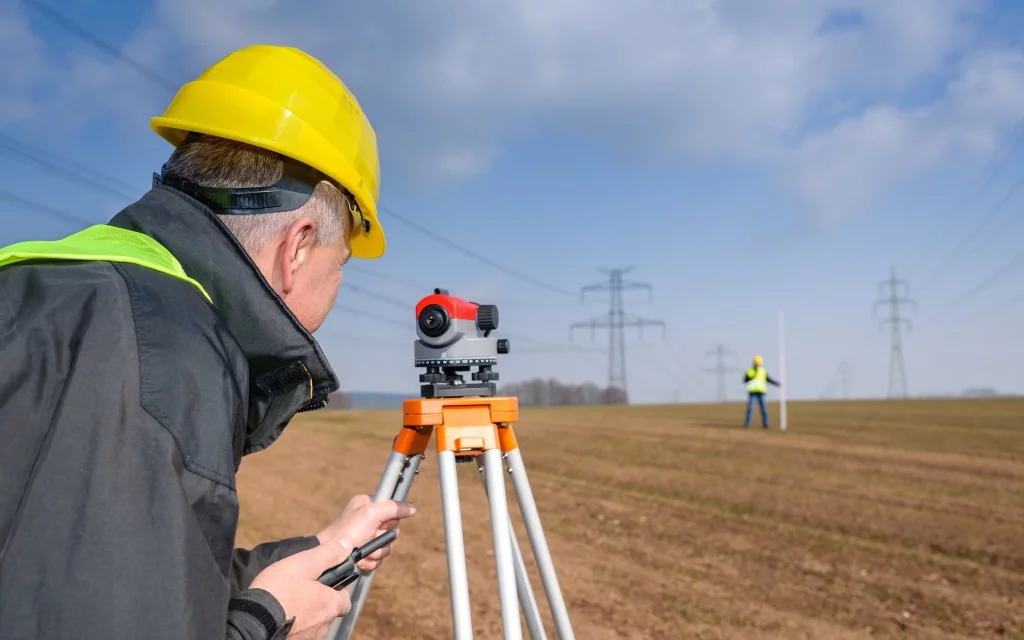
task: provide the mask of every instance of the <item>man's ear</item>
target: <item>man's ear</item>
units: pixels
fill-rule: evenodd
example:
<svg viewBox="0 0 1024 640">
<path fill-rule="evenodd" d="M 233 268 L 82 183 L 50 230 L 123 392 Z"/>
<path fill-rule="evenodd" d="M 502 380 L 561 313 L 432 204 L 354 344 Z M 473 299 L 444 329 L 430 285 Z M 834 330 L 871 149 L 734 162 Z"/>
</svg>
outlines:
<svg viewBox="0 0 1024 640">
<path fill-rule="evenodd" d="M 281 275 L 282 293 L 287 294 L 294 288 L 296 275 L 300 269 L 307 264 L 316 241 L 316 223 L 314 219 L 308 216 L 303 216 L 289 226 L 282 244 Z"/>
</svg>

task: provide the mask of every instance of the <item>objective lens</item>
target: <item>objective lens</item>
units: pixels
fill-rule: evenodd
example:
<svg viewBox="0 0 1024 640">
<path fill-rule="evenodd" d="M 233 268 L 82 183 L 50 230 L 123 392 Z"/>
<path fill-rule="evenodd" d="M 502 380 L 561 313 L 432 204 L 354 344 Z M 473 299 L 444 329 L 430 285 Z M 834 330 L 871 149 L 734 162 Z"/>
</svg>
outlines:
<svg viewBox="0 0 1024 640">
<path fill-rule="evenodd" d="M 418 320 L 420 328 L 424 334 L 430 337 L 437 337 L 442 335 L 448 330 L 450 323 L 447 311 L 439 305 L 433 304 L 426 307 L 421 313 Z"/>
</svg>

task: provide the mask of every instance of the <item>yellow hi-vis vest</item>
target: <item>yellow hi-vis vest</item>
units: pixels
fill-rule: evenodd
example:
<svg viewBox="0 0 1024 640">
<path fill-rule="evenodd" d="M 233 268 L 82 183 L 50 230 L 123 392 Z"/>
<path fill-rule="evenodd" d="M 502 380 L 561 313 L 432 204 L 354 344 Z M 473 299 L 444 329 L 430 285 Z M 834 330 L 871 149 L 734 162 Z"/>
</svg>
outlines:
<svg viewBox="0 0 1024 640">
<path fill-rule="evenodd" d="M 767 372 L 764 367 L 760 366 L 759 367 L 748 369 L 747 374 L 750 378 L 746 384 L 747 389 L 749 393 L 765 393 L 767 389 Z"/>
<path fill-rule="evenodd" d="M 0 248 L 0 268 L 19 262 L 38 259 L 80 261 L 103 261 L 129 263 L 152 269 L 193 284 L 209 302 L 213 302 L 202 285 L 188 276 L 176 258 L 164 247 L 152 238 L 140 233 L 109 225 L 99 224 L 58 240 L 48 241 L 27 241 Z"/>
</svg>

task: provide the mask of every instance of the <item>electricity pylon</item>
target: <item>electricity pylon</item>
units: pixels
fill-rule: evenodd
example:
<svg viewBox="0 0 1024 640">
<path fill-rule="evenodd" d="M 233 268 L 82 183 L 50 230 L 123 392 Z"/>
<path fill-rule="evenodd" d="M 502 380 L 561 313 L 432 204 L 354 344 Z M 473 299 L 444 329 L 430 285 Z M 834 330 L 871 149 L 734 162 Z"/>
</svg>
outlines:
<svg viewBox="0 0 1024 640">
<path fill-rule="evenodd" d="M 845 358 L 840 365 L 839 373 L 843 399 L 848 399 L 851 374 L 851 365 Z"/>
<path fill-rule="evenodd" d="M 908 330 L 912 330 L 912 323 L 905 317 L 901 316 L 901 304 L 908 304 L 916 310 L 916 303 L 909 298 L 909 284 L 904 280 L 897 279 L 895 267 L 893 267 L 889 278 L 879 284 L 879 296 L 885 296 L 874 303 L 873 312 L 877 312 L 878 305 L 888 305 L 890 315 L 880 320 L 881 326 L 890 324 L 890 338 L 891 344 L 889 386 L 888 396 L 907 398 L 908 394 L 905 361 L 903 356 L 901 327 L 905 324 Z M 904 294 L 900 295 L 900 286 L 903 287 Z M 883 293 L 888 288 L 888 294 Z"/>
<path fill-rule="evenodd" d="M 624 402 L 628 404 L 628 390 L 626 372 L 625 326 L 637 326 L 642 340 L 642 327 L 654 325 L 662 327 L 662 336 L 664 340 L 665 325 L 663 321 L 643 318 L 626 314 L 624 310 L 622 292 L 627 289 L 647 289 L 652 300 L 653 296 L 650 284 L 624 281 L 622 277 L 634 268 L 629 267 L 622 269 L 598 269 L 608 275 L 608 280 L 600 283 L 586 286 L 581 289 L 581 299 L 585 299 L 586 291 L 610 291 L 608 316 L 600 316 L 587 321 L 575 323 L 570 326 L 570 342 L 573 330 L 582 327 L 590 327 L 591 337 L 593 341 L 596 328 L 607 328 L 609 335 L 609 357 L 608 384 L 609 390 L 616 389 L 621 392 Z"/>
<path fill-rule="evenodd" d="M 725 361 L 725 355 L 735 355 L 735 353 L 729 350 L 723 345 L 718 345 L 716 349 L 706 354 L 716 356 L 716 365 L 711 368 L 702 370 L 705 373 L 714 373 L 718 375 L 718 384 L 717 389 L 719 402 L 724 402 L 726 399 L 726 387 L 725 378 L 726 374 L 736 373 L 739 370 L 726 366 Z"/>
</svg>

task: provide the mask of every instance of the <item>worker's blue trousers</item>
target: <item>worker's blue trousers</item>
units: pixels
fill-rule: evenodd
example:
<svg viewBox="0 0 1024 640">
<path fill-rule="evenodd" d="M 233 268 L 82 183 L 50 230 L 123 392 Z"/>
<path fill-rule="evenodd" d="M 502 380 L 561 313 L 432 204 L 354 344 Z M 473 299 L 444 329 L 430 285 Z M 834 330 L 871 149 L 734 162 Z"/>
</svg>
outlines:
<svg viewBox="0 0 1024 640">
<path fill-rule="evenodd" d="M 759 393 L 750 393 L 748 396 L 748 401 L 745 420 L 745 428 L 749 428 L 753 409 L 755 402 L 759 404 L 763 428 L 768 429 L 769 427 L 769 420 L 764 395 Z"/>
</svg>

